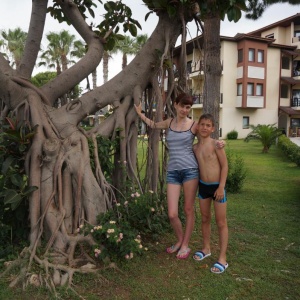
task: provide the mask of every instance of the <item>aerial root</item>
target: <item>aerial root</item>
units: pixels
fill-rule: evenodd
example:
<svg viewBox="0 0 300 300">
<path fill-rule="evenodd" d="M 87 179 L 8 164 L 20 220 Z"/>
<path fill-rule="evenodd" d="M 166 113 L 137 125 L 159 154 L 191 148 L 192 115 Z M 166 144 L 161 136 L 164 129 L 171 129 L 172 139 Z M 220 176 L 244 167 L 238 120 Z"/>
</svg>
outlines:
<svg viewBox="0 0 300 300">
<path fill-rule="evenodd" d="M 119 269 L 115 262 L 110 262 L 107 266 L 99 268 L 95 263 L 88 262 L 80 267 L 73 267 L 57 263 L 53 263 L 48 260 L 49 257 L 41 259 L 36 255 L 33 256 L 33 260 L 35 264 L 29 263 L 31 250 L 29 248 L 25 248 L 22 252 L 17 260 L 9 262 L 7 262 L 7 268 L 0 276 L 2 276 L 14 270 L 18 267 L 18 274 L 9 285 L 10 287 L 21 286 L 24 290 L 29 286 L 33 286 L 38 288 L 42 286 L 46 287 L 56 298 L 57 294 L 56 288 L 60 286 L 64 286 L 76 295 L 81 299 L 85 300 L 85 298 L 77 293 L 73 281 L 73 276 L 75 273 L 86 274 L 95 274 L 98 279 L 108 285 L 109 280 L 99 273 L 102 270 L 112 269 L 121 273 L 124 275 L 123 271 Z"/>
</svg>

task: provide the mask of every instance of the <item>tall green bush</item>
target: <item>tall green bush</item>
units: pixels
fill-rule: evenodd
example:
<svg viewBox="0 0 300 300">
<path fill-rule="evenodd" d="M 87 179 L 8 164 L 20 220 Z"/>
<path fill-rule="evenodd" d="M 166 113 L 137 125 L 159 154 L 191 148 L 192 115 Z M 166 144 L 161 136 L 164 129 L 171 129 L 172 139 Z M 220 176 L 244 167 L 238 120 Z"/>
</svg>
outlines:
<svg viewBox="0 0 300 300">
<path fill-rule="evenodd" d="M 240 192 L 243 186 L 244 182 L 246 178 L 246 170 L 244 160 L 240 155 L 236 154 L 233 153 L 231 149 L 227 146 L 226 153 L 226 154 L 228 162 L 228 174 L 226 184 L 226 190 L 229 192 L 236 193 Z"/>
</svg>

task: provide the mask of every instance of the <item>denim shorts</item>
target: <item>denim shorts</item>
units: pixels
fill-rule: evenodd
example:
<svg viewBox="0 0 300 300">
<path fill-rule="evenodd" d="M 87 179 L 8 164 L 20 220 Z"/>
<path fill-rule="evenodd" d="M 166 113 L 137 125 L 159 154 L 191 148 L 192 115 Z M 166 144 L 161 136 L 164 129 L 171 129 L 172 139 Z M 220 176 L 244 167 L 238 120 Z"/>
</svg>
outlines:
<svg viewBox="0 0 300 300">
<path fill-rule="evenodd" d="M 192 168 L 188 169 L 178 170 L 167 171 L 167 183 L 176 184 L 180 185 L 187 181 L 194 179 L 198 179 L 199 175 L 199 171 L 198 168 Z"/>
</svg>

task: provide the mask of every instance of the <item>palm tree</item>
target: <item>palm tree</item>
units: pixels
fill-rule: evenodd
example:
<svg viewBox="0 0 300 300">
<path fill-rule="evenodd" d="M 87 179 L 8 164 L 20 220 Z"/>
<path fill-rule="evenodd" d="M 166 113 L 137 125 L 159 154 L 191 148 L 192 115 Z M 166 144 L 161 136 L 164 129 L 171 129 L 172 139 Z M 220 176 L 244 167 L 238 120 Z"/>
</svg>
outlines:
<svg viewBox="0 0 300 300">
<path fill-rule="evenodd" d="M 247 142 L 254 139 L 255 140 L 260 140 L 263 145 L 263 149 L 262 152 L 264 153 L 268 153 L 269 149 L 276 141 L 279 136 L 282 135 L 282 130 L 278 129 L 275 125 L 275 124 L 270 125 L 270 124 L 266 125 L 262 125 L 258 124 L 257 126 L 251 125 L 249 126 L 252 130 L 247 136 L 244 140 Z"/>
<path fill-rule="evenodd" d="M 130 55 L 136 54 L 136 50 L 133 46 L 133 45 L 135 41 L 134 39 L 130 37 L 125 35 L 124 39 L 120 40 L 117 41 L 116 45 L 116 49 L 117 51 L 122 53 L 123 54 L 122 59 L 122 69 L 124 69 L 127 65 L 127 56 Z"/>
<path fill-rule="evenodd" d="M 146 34 L 139 34 L 141 35 L 137 35 L 137 37 L 136 37 L 134 45 L 136 53 L 134 54 L 137 54 L 145 44 L 146 43 L 148 39 L 148 35 Z"/>
<path fill-rule="evenodd" d="M 84 43 L 78 40 L 75 40 L 75 35 L 71 34 L 66 30 L 62 30 L 62 31 L 58 33 L 54 32 L 49 32 L 46 36 L 49 43 L 46 51 L 42 52 L 41 57 L 40 55 L 41 61 L 38 66 L 45 65 L 51 68 L 56 67 L 57 76 L 63 71 L 67 71 L 69 63 L 75 63 L 71 60 L 71 56 L 81 58 L 84 54 L 86 50 L 85 49 Z M 62 105 L 67 103 L 70 99 L 70 95 L 65 95 L 60 99 Z"/>
<path fill-rule="evenodd" d="M 75 35 L 69 34 L 68 30 L 63 30 L 58 33 L 53 32 L 47 33 L 46 37 L 49 42 L 47 50 L 42 53 L 41 58 L 42 60 L 39 65 L 46 65 L 51 68 L 56 66 L 58 76 L 62 71 L 68 70 L 68 65 L 71 61 L 68 58 L 71 54 L 73 48 L 78 51 L 80 51 L 75 47 L 79 47 L 79 41 L 75 41 Z"/>
<path fill-rule="evenodd" d="M 26 39 L 27 37 L 27 33 L 23 31 L 20 27 L 17 27 L 17 28 L 13 30 L 9 29 L 8 31 L 3 30 L 2 29 L 1 34 L 4 40 L 2 43 L 11 54 L 13 59 L 13 63 L 11 63 L 17 67 L 20 65 L 22 55 L 24 51 Z"/>
</svg>

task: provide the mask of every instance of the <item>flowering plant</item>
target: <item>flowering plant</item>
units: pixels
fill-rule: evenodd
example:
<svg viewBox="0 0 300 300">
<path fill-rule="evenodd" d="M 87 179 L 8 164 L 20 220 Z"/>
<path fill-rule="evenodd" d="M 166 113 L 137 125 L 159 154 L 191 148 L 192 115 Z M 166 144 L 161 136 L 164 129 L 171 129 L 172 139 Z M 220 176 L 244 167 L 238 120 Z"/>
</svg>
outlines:
<svg viewBox="0 0 300 300">
<path fill-rule="evenodd" d="M 115 201 L 113 208 L 106 213 L 98 216 L 98 225 L 94 226 L 88 225 L 82 226 L 77 231 L 92 235 L 97 244 L 93 250 L 93 256 L 104 261 L 108 257 L 111 259 L 131 259 L 136 255 L 140 255 L 148 249 L 142 244 L 142 238 L 150 238 L 154 239 L 164 231 L 169 228 L 168 218 L 166 214 L 165 204 L 165 198 L 163 201 L 159 200 L 156 194 L 150 191 L 144 194 L 131 191 L 131 194 L 120 201 Z"/>
</svg>

